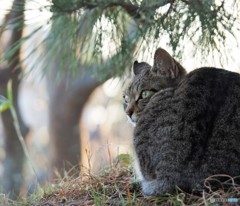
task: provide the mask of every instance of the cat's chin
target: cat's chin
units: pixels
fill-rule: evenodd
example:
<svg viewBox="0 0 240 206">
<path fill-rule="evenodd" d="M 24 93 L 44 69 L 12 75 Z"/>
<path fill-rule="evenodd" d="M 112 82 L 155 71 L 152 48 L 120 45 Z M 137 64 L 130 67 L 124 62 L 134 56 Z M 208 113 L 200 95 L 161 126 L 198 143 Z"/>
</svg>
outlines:
<svg viewBox="0 0 240 206">
<path fill-rule="evenodd" d="M 127 117 L 129 122 L 135 127 L 136 127 L 136 123 L 138 119 L 138 115 L 134 114 L 130 117 L 128 115 Z"/>
</svg>

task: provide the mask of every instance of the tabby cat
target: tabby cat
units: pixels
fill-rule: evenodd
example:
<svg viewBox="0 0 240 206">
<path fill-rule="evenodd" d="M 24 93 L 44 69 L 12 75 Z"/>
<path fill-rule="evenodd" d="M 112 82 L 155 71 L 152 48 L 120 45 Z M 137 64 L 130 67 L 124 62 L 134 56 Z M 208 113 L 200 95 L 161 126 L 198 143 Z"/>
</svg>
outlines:
<svg viewBox="0 0 240 206">
<path fill-rule="evenodd" d="M 135 124 L 134 133 L 134 146 L 136 154 L 136 163 L 139 168 L 138 175 L 144 195 L 156 196 L 168 193 L 173 193 L 177 186 L 185 191 L 199 190 L 203 190 L 203 180 L 209 176 L 216 174 L 225 174 L 236 177 L 240 175 L 240 75 L 223 69 L 207 67 L 197 69 L 187 74 L 184 68 L 167 52 L 160 48 L 155 51 L 153 66 L 143 62 L 139 63 L 136 61 L 133 66 L 134 78 L 124 93 L 124 109 L 130 120 Z"/>
</svg>

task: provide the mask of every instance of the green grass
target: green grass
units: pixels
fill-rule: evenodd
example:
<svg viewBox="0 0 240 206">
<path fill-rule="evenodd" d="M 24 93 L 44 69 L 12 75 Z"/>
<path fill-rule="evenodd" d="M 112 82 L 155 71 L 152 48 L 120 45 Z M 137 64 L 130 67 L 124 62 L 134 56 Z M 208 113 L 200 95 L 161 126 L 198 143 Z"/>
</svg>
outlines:
<svg viewBox="0 0 240 206">
<path fill-rule="evenodd" d="M 20 199 L 14 202 L 8 199 L 5 195 L 0 196 L 0 206 L 10 205 L 25 206 L 29 205 L 36 206 L 73 206 L 78 205 L 83 206 L 87 205 L 102 206 L 108 205 L 109 206 L 153 206 L 157 205 L 170 206 L 185 206 L 189 205 L 198 206 L 205 205 L 209 206 L 226 205 L 238 205 L 236 204 L 223 202 L 230 198 L 239 198 L 239 205 L 240 203 L 240 186 L 235 184 L 233 179 L 230 176 L 227 182 L 221 183 L 222 187 L 216 191 L 212 191 L 211 186 L 208 185 L 209 189 L 209 192 L 205 192 L 200 196 L 189 194 L 179 189 L 178 188 L 175 195 L 167 195 L 160 197 L 144 197 L 141 192 L 140 185 L 134 181 L 134 175 L 131 167 L 117 163 L 110 168 L 105 169 L 100 175 L 94 175 L 87 171 L 82 171 L 80 176 L 76 178 L 67 177 L 63 178 L 55 184 L 49 183 L 49 185 L 42 188 L 41 192 L 34 194 L 29 197 Z M 218 180 L 217 176 L 213 176 L 210 178 L 206 179 L 206 183 Z M 222 188 L 227 184 L 232 184 L 227 191 Z"/>
</svg>

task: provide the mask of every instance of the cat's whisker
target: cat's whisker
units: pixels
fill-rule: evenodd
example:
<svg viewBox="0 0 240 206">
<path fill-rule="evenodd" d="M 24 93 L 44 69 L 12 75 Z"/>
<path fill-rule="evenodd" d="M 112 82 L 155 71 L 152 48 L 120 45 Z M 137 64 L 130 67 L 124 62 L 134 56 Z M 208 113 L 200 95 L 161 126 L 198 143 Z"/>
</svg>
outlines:
<svg viewBox="0 0 240 206">
<path fill-rule="evenodd" d="M 136 122 L 132 121 L 131 117 L 127 116 L 128 122 L 131 123 L 131 124 L 134 128 L 136 126 Z"/>
</svg>

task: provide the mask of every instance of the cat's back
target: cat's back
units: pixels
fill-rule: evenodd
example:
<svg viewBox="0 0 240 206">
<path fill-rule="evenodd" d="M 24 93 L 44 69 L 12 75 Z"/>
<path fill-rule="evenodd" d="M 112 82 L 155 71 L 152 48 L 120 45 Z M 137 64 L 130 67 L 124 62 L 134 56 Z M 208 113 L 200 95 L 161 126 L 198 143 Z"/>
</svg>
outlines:
<svg viewBox="0 0 240 206">
<path fill-rule="evenodd" d="M 219 112 L 223 112 L 225 110 L 226 114 L 221 115 L 227 115 L 229 109 L 233 107 L 240 107 L 240 75 L 237 73 L 228 71 L 224 69 L 221 69 L 209 67 L 205 67 L 203 68 L 197 69 L 189 73 L 180 83 L 176 89 L 173 98 L 181 105 L 180 109 L 182 110 L 183 114 L 186 118 L 197 115 L 194 117 L 196 121 L 198 116 L 202 117 L 207 117 L 210 115 L 218 115 Z"/>
<path fill-rule="evenodd" d="M 195 135 L 200 139 L 199 143 L 203 145 L 203 149 L 205 156 L 203 159 L 202 171 L 209 174 L 222 173 L 229 174 L 233 176 L 239 175 L 240 169 L 235 166 L 240 164 L 239 154 L 240 155 L 240 74 L 221 69 L 211 68 L 202 68 L 197 71 L 190 73 L 186 80 L 186 88 L 184 88 L 184 84 L 178 88 L 180 93 L 185 90 L 186 95 L 185 106 L 187 101 L 189 103 L 195 102 L 195 107 L 190 103 L 190 109 L 185 109 L 186 113 L 185 120 L 192 122 L 196 121 L 195 134 L 201 133 L 201 136 Z M 197 94 L 203 94 L 196 97 L 191 97 L 191 95 L 195 95 Z M 198 142 L 197 137 L 194 142 Z M 194 114 L 191 117 L 190 113 Z"/>
<path fill-rule="evenodd" d="M 139 140 L 141 141 L 150 137 L 155 141 L 162 139 L 169 136 L 173 139 L 181 134 L 186 141 L 191 141 L 188 139 L 197 139 L 197 142 L 204 138 L 207 139 L 217 130 L 224 130 L 229 133 L 229 138 L 231 138 L 233 131 L 230 131 L 229 127 L 240 133 L 240 74 L 221 69 L 204 67 L 193 71 L 186 75 L 176 88 L 168 88 L 158 92 L 152 97 L 139 119 L 135 132 L 136 136 L 141 137 Z M 234 121 L 235 128 L 232 128 Z"/>
<path fill-rule="evenodd" d="M 216 96 L 220 93 L 222 94 L 219 96 L 222 96 L 232 89 L 240 86 L 240 75 L 237 73 L 228 71 L 224 69 L 222 69 L 211 67 L 204 67 L 195 70 L 186 75 L 185 77 L 180 83 L 176 89 L 176 92 L 180 92 L 184 90 L 186 90 L 185 92 L 189 93 L 193 93 L 201 90 L 205 90 L 205 92 L 209 91 L 212 95 Z M 221 92 L 225 92 L 226 93 L 221 93 Z"/>
<path fill-rule="evenodd" d="M 174 117 L 182 117 L 184 121 L 191 121 L 206 117 L 213 115 L 224 107 L 228 108 L 235 105 L 240 107 L 240 76 L 238 73 L 227 71 L 227 70 L 210 67 L 204 67 L 195 70 L 186 75 L 178 85 L 174 88 L 168 88 L 158 92 L 154 95 L 145 109 L 141 118 L 143 122 L 150 121 L 157 122 L 154 124 L 157 124 L 162 121 L 175 123 L 174 120 L 170 121 Z M 156 121 L 158 118 L 159 122 Z"/>
</svg>

